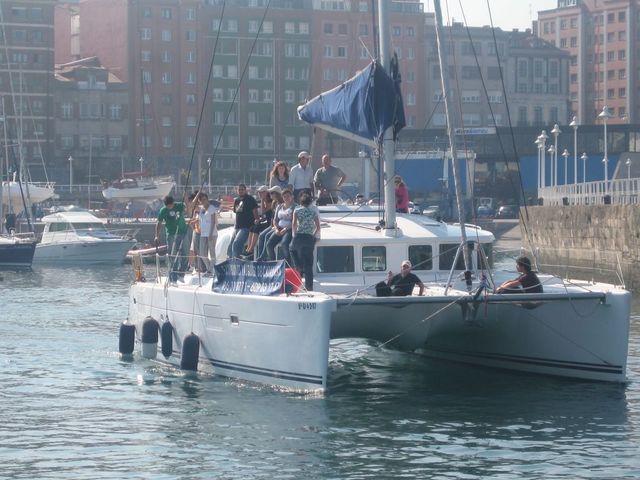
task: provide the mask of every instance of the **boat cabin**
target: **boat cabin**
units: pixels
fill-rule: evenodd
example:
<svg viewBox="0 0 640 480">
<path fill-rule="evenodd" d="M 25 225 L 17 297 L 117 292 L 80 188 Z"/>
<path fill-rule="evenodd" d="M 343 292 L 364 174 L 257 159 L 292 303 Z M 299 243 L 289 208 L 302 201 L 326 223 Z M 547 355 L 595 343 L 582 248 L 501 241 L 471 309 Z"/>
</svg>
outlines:
<svg viewBox="0 0 640 480">
<path fill-rule="evenodd" d="M 461 253 L 456 259 L 461 237 L 459 225 L 440 222 L 429 217 L 416 215 L 397 215 L 397 223 L 400 233 L 397 237 L 386 237 L 379 227 L 380 213 L 375 209 L 354 211 L 350 207 L 334 206 L 321 209 L 321 240 L 316 245 L 315 263 L 317 274 L 316 278 L 323 286 L 322 291 L 332 291 L 330 284 L 346 284 L 352 289 L 354 284 L 371 285 L 386 278 L 386 272 L 391 271 L 398 274 L 402 260 L 408 259 L 413 265 L 412 270 L 423 282 L 446 280 L 455 261 L 455 271 L 464 272 L 464 260 Z M 474 243 L 473 270 L 487 263 L 482 260 L 479 245 L 488 261 L 492 264 L 492 245 L 495 239 L 492 233 L 467 224 L 468 241 Z"/>
</svg>

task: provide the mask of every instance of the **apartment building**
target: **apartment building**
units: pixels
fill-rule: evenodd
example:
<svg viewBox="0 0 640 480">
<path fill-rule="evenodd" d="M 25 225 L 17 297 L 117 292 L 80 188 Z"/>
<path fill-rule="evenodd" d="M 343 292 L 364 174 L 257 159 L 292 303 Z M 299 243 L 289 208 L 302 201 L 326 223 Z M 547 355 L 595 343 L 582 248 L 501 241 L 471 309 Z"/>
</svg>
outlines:
<svg viewBox="0 0 640 480">
<path fill-rule="evenodd" d="M 508 111 L 513 125 L 518 126 L 543 125 L 557 122 L 568 123 L 568 73 L 569 55 L 528 32 L 494 30 L 488 27 L 466 27 L 459 22 L 444 28 L 445 52 L 452 98 L 460 100 L 452 102 L 452 112 L 458 125 L 474 128 L 498 127 L 508 125 Z M 430 79 L 427 85 L 428 110 L 434 111 L 430 124 L 431 128 L 444 127 L 446 123 L 440 76 L 440 71 L 434 27 L 429 27 L 426 32 L 429 49 L 427 53 L 427 71 Z"/>
<path fill-rule="evenodd" d="M 297 119 L 297 107 L 307 99 L 351 77 L 375 55 L 373 17 L 370 1 L 344 0 L 228 0 L 224 3 L 218 0 L 83 0 L 65 12 L 61 25 L 73 24 L 73 12 L 79 11 L 79 57 L 94 57 L 130 87 L 130 156 L 144 158 L 162 173 L 188 168 L 201 173 L 209 160 L 213 165 L 213 181 L 262 181 L 277 157 L 294 164 L 298 150 L 315 150 L 319 153 L 330 147 L 323 135 L 314 136 L 312 129 Z M 418 0 L 392 3 L 392 43 L 400 58 L 408 124 L 422 126 L 424 122 L 424 17 L 422 3 Z M 73 48 L 66 45 L 73 35 L 66 39 L 62 61 L 73 61 Z"/>
<path fill-rule="evenodd" d="M 96 56 L 56 66 L 53 90 L 54 101 L 55 143 L 54 156 L 74 173 L 67 178 L 74 178 L 76 183 L 95 183 L 101 179 L 111 179 L 118 178 L 122 171 L 138 170 L 139 165 L 128 156 L 129 113 L 129 97 L 127 85 L 101 65 Z"/>
<path fill-rule="evenodd" d="M 53 77 L 54 59 L 54 46 L 53 29 L 55 0 L 0 0 L 0 83 L 0 95 L 6 111 L 2 115 L 5 121 L 10 145 L 20 144 L 22 148 L 22 156 L 33 178 L 39 180 L 44 180 L 47 167 L 52 167 L 53 125 L 51 113 L 52 105 L 52 94 L 51 85 Z M 9 160 L 11 164 L 18 161 L 18 151 L 15 147 Z"/>
<path fill-rule="evenodd" d="M 570 86 L 571 114 L 576 115 L 579 123 L 595 123 L 598 115 L 606 104 L 612 114 L 611 123 L 638 123 L 640 116 L 639 106 L 636 97 L 640 88 L 638 72 L 638 63 L 640 59 L 640 39 L 638 35 L 638 26 L 640 19 L 639 0 L 558 0 L 558 8 L 538 12 L 538 35 L 563 50 L 570 54 Z"/>
</svg>

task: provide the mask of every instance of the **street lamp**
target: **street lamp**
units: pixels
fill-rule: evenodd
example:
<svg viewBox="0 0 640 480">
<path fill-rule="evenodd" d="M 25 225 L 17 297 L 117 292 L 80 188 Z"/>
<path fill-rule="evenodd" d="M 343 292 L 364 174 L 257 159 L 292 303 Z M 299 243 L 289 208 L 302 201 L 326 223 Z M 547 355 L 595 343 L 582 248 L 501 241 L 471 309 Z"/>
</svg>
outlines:
<svg viewBox="0 0 640 480">
<path fill-rule="evenodd" d="M 554 137 L 554 154 L 552 162 L 553 162 L 552 175 L 552 185 L 557 187 L 558 181 L 558 177 L 557 173 L 558 165 L 558 137 L 560 133 L 562 133 L 558 125 L 559 124 L 555 124 L 551 132 Z"/>
<path fill-rule="evenodd" d="M 562 154 L 562 155 L 564 158 L 564 183 L 565 185 L 568 184 L 567 176 L 568 174 L 567 160 L 570 154 L 568 150 L 566 149 L 565 148 Z"/>
<path fill-rule="evenodd" d="M 627 167 L 627 178 L 630 179 L 630 172 L 631 162 L 630 158 L 627 158 L 625 163 Z"/>
<path fill-rule="evenodd" d="M 208 170 L 208 193 L 211 194 L 211 163 L 212 161 L 211 157 L 209 157 L 207 158 Z"/>
<path fill-rule="evenodd" d="M 577 172 L 577 131 L 578 127 L 577 118 L 576 116 L 573 116 L 573 118 L 570 124 L 570 125 L 573 129 L 574 133 L 574 184 L 578 184 L 577 179 L 578 179 Z"/>
<path fill-rule="evenodd" d="M 143 166 L 144 164 L 144 158 L 142 157 L 140 157 L 138 161 L 139 161 L 140 165 L 140 172 L 143 172 L 144 170 Z"/>
<path fill-rule="evenodd" d="M 598 116 L 598 118 L 602 118 L 604 126 L 604 156 L 603 160 L 604 166 L 605 193 L 608 193 L 608 157 L 607 134 L 607 120 L 613 117 L 607 106 L 605 105 L 602 110 Z"/>
<path fill-rule="evenodd" d="M 583 162 L 583 183 L 586 183 L 586 163 L 588 159 L 586 152 L 582 152 L 584 153 L 580 157 Z"/>
<path fill-rule="evenodd" d="M 72 192 L 73 184 L 73 160 L 74 160 L 72 156 L 70 156 L 68 157 L 69 165 L 69 180 L 70 192 Z"/>
<path fill-rule="evenodd" d="M 555 166 L 554 159 L 557 153 L 554 145 L 550 145 L 547 150 L 547 151 L 550 155 L 552 168 L 551 173 L 551 186 L 554 187 L 555 185 L 554 173 L 555 169 L 554 164 Z"/>
<path fill-rule="evenodd" d="M 546 140 L 549 138 L 545 130 L 542 130 L 539 137 L 541 140 L 542 162 L 541 169 L 541 185 L 543 188 L 546 187 L 546 151 L 545 153 L 546 145 Z"/>
<path fill-rule="evenodd" d="M 534 143 L 536 144 L 537 148 L 537 188 L 540 189 L 542 180 L 541 176 L 542 170 L 542 158 L 543 144 L 543 140 L 540 134 L 536 139 Z"/>
</svg>

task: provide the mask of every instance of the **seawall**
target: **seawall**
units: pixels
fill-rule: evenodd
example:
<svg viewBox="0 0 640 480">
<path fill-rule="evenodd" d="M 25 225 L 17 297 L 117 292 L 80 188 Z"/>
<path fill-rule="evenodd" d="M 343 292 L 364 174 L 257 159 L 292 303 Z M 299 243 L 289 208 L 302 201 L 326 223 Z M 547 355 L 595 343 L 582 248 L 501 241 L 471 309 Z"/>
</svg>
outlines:
<svg viewBox="0 0 640 480">
<path fill-rule="evenodd" d="M 520 209 L 525 221 L 521 226 L 523 244 L 535 252 L 540 268 L 545 271 L 575 278 L 621 284 L 620 272 L 627 288 L 634 291 L 640 291 L 640 274 L 638 268 L 640 257 L 640 205 L 595 205 L 593 206 L 536 206 Z"/>
</svg>

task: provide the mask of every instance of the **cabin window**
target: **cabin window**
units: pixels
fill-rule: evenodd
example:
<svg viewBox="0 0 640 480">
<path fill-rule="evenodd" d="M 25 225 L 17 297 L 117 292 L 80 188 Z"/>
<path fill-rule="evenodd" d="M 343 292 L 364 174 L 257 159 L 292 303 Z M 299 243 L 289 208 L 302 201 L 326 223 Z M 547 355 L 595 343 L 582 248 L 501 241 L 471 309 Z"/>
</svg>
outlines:
<svg viewBox="0 0 640 480">
<path fill-rule="evenodd" d="M 413 245 L 409 246 L 408 253 L 409 254 L 408 258 L 412 265 L 412 269 L 417 271 L 424 270 L 433 270 L 433 260 L 432 245 Z"/>
<path fill-rule="evenodd" d="M 339 273 L 354 272 L 354 247 L 350 246 L 329 246 L 325 247 L 317 247 L 317 271 L 320 273 Z"/>
<path fill-rule="evenodd" d="M 362 248 L 362 270 L 366 272 L 371 271 L 384 271 L 387 269 L 386 262 L 386 247 L 382 246 L 366 246 Z"/>
<path fill-rule="evenodd" d="M 456 243 L 454 244 L 441 244 L 439 247 L 439 270 L 450 270 L 453 264 L 457 251 L 460 245 Z M 455 270 L 464 270 L 464 257 L 461 252 L 456 263 Z"/>
<path fill-rule="evenodd" d="M 68 231 L 72 230 L 72 229 L 68 223 L 64 222 L 54 222 L 56 223 L 51 223 L 49 226 L 49 232 L 59 232 Z"/>
</svg>

